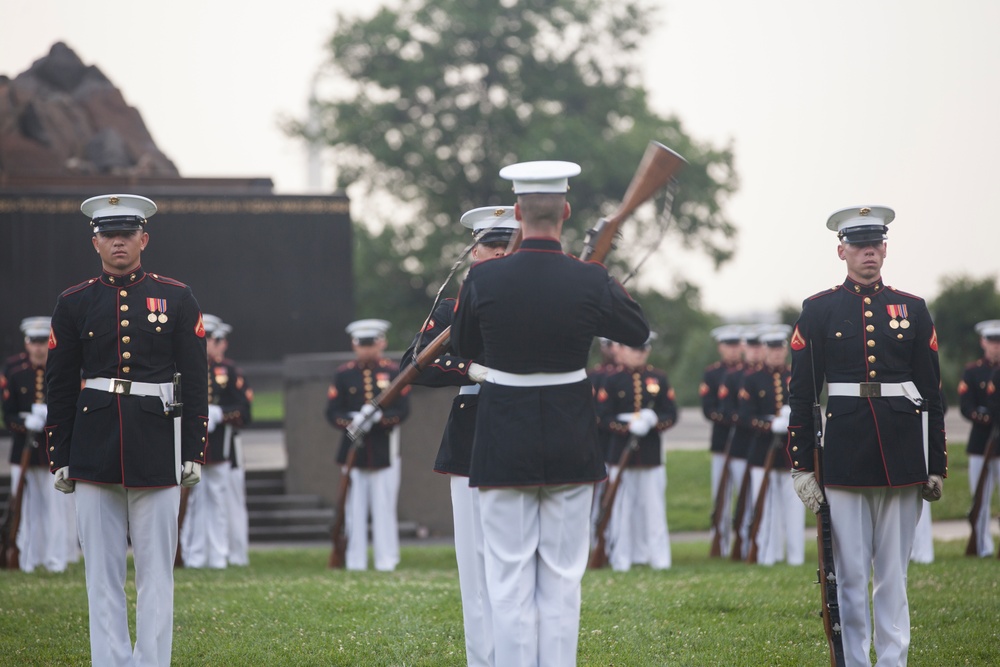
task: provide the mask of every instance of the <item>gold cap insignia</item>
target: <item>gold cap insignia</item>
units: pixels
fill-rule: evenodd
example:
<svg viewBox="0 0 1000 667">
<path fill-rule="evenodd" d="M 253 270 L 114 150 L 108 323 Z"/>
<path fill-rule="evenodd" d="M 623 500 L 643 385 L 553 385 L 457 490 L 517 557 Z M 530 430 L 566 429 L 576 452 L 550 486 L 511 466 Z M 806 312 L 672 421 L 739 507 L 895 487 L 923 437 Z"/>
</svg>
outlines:
<svg viewBox="0 0 1000 667">
<path fill-rule="evenodd" d="M 871 210 L 869 207 L 862 207 L 859 212 L 861 216 L 866 216 L 870 214 Z"/>
<path fill-rule="evenodd" d="M 495 217 L 499 217 L 503 216 L 506 212 L 505 209 L 501 208 L 497 208 L 493 213 Z"/>
</svg>

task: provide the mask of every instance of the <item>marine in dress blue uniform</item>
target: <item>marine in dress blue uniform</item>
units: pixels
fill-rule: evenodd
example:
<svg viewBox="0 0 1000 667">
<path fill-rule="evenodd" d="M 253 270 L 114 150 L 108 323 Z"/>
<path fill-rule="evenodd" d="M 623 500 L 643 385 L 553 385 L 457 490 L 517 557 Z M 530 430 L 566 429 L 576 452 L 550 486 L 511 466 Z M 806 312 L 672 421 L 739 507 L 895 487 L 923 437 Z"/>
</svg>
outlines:
<svg viewBox="0 0 1000 667">
<path fill-rule="evenodd" d="M 784 445 L 787 432 L 787 391 L 790 369 L 787 363 L 787 340 L 792 328 L 787 325 L 774 325 L 763 330 L 760 337 L 764 350 L 761 368 L 745 378 L 743 395 L 739 403 L 740 419 L 750 425 L 756 436 L 747 459 L 751 469 L 752 510 L 759 506 L 759 496 L 765 477 L 767 457 L 773 455 L 772 468 L 769 474 L 767 495 L 761 508 L 762 514 L 756 537 L 758 565 L 771 565 L 787 558 L 788 564 L 799 565 L 804 562 L 804 506 L 798 501 L 788 473 L 790 467 Z"/>
<path fill-rule="evenodd" d="M 575 665 L 579 626 L 580 584 L 588 558 L 590 514 L 594 483 L 606 477 L 591 386 L 585 368 L 593 337 L 602 336 L 631 346 L 643 345 L 650 331 L 640 308 L 600 264 L 580 261 L 564 254 L 559 240 L 562 224 L 571 211 L 565 197 L 569 177 L 580 173 L 578 164 L 557 161 L 523 163 L 503 168 L 499 175 L 514 182 L 516 217 L 521 220 L 524 239 L 517 253 L 473 265 L 461 289 L 451 333 L 457 355 L 482 360 L 489 370 L 481 386 L 469 484 L 480 488 L 486 568 L 498 665 Z"/>
<path fill-rule="evenodd" d="M 468 479 L 476 420 L 479 386 L 474 377 L 475 360 L 453 355 L 450 346 L 428 364 L 412 384 L 435 387 L 458 387 L 434 465 L 434 471 L 450 476 L 455 546 L 462 603 L 467 663 L 471 667 L 494 665 L 493 629 L 486 583 L 478 489 L 469 486 Z M 473 230 L 474 244 L 470 255 L 475 262 L 505 255 L 519 224 L 514 218 L 513 206 L 495 206 L 472 209 L 461 216 L 461 224 Z M 427 323 L 403 356 L 401 366 L 408 367 L 422 348 L 451 326 L 454 315 L 455 299 L 443 299 L 435 308 Z"/>
<path fill-rule="evenodd" d="M 612 476 L 622 475 L 608 527 L 609 563 L 614 571 L 628 571 L 633 564 L 649 565 L 654 570 L 668 569 L 672 563 L 665 499 L 667 481 L 665 468 L 662 434 L 677 423 L 678 415 L 675 393 L 665 373 L 649 364 L 648 359 L 655 333 L 651 333 L 649 340 L 639 348 L 622 346 L 619 355 L 622 363 L 617 372 L 608 375 L 597 395 L 597 410 L 601 429 L 610 435 L 611 447 L 606 461 Z M 618 465 L 625 448 L 630 446 L 634 437 L 636 446 L 623 471 Z"/>
<path fill-rule="evenodd" d="M 250 404 L 253 394 L 240 369 L 230 360 L 225 358 L 226 341 L 232 327 L 214 315 L 204 314 L 203 318 L 208 356 L 208 397 L 209 405 L 208 444 L 201 472 L 201 482 L 191 490 L 181 539 L 184 567 L 222 569 L 231 561 L 230 540 L 232 531 L 243 532 L 240 526 L 230 524 L 246 521 L 245 497 L 233 483 L 233 464 L 239 429 L 250 421 Z M 247 553 L 233 554 L 241 564 L 247 564 Z"/>
<path fill-rule="evenodd" d="M 197 483 L 204 458 L 207 422 L 206 350 L 200 309 L 191 289 L 179 281 L 144 270 L 139 259 L 149 240 L 145 222 L 157 209 L 149 198 L 124 194 L 92 197 L 80 207 L 91 220 L 94 247 L 101 258 L 103 273 L 61 293 L 52 316 L 46 382 L 48 390 L 47 451 L 58 489 L 75 495 L 87 577 L 92 661 L 95 665 L 166 665 L 170 663 L 173 622 L 173 563 L 177 545 L 179 485 Z M 129 634 L 125 591 L 127 534 L 131 539 L 136 569 L 136 637 L 134 649 Z M 175 373 L 182 375 L 182 393 L 175 397 L 172 383 Z"/>
<path fill-rule="evenodd" d="M 730 415 L 733 425 L 732 441 L 730 447 L 730 479 L 733 493 L 736 499 L 732 530 L 738 532 L 739 540 L 733 540 L 731 558 L 735 560 L 745 559 L 749 551 L 749 534 L 753 501 L 753 491 L 749 458 L 753 446 L 757 438 L 757 433 L 750 419 L 740 413 L 739 404 L 747 400 L 746 378 L 761 369 L 764 349 L 760 340 L 761 324 L 746 325 L 741 328 L 743 362 L 739 369 L 727 375 L 724 381 L 726 387 L 725 412 Z M 742 502 L 743 513 L 736 517 L 740 508 L 740 499 Z"/>
<path fill-rule="evenodd" d="M 350 473 L 351 484 L 347 498 L 345 528 L 347 543 L 345 568 L 349 570 L 363 570 L 367 568 L 367 528 L 370 508 L 375 570 L 392 571 L 399 562 L 397 503 L 399 480 L 399 425 L 409 414 L 408 387 L 398 399 L 381 411 L 372 428 L 363 436 Z M 347 327 L 357 359 L 340 366 L 328 390 L 326 417 L 330 424 L 345 431 L 337 456 L 337 463 L 345 464 L 351 444 L 346 431 L 363 407 L 380 394 L 399 373 L 399 365 L 381 355 L 386 345 L 385 334 L 390 324 L 386 320 L 366 319 L 350 323 Z"/>
<path fill-rule="evenodd" d="M 905 664 L 911 636 L 905 578 L 922 500 L 940 498 L 947 462 L 939 379 L 938 340 L 925 300 L 885 285 L 880 272 L 886 253 L 886 230 L 895 213 L 885 206 L 844 208 L 830 216 L 827 225 L 839 235 L 838 255 L 847 265 L 848 278 L 842 284 L 806 299 L 791 339 L 792 361 L 788 449 L 796 492 L 814 512 L 824 492 L 816 483 L 813 459 L 816 428 L 811 407 L 826 382 L 828 391 L 822 459 L 825 494 L 830 510 L 844 648 L 848 665 L 868 665 L 873 631 L 868 592 L 871 581 L 875 652 L 880 664 Z"/>
<path fill-rule="evenodd" d="M 724 395 L 723 390 L 726 378 L 742 369 L 741 358 L 741 330 L 739 326 L 730 324 L 714 328 L 710 333 L 716 342 L 719 360 L 709 365 L 704 371 L 702 381 L 699 386 L 699 394 L 703 414 L 712 424 L 710 440 L 711 464 L 711 483 L 713 507 L 718 496 L 720 482 L 729 457 L 733 425 L 731 416 L 725 412 L 723 402 Z M 728 495 L 723 500 L 723 511 L 719 524 L 724 534 L 720 537 L 720 550 L 723 554 L 728 551 L 730 539 L 730 497 L 732 484 L 722 491 Z M 729 396 L 727 388 L 724 396 Z"/>
<path fill-rule="evenodd" d="M 967 443 L 970 493 L 974 496 L 983 467 L 987 442 L 994 431 L 994 419 L 989 410 L 991 380 L 1000 367 L 1000 319 L 978 322 L 975 327 L 983 350 L 983 356 L 965 367 L 958 389 L 960 413 L 972 423 Z M 978 541 L 977 554 L 981 557 L 991 557 L 993 553 L 993 542 L 990 527 L 991 499 L 1000 477 L 1000 442 L 994 444 L 983 494 L 983 508 L 976 520 Z"/>
<path fill-rule="evenodd" d="M 25 353 L 12 358 L 0 379 L 0 387 L 2 391 L 4 419 L 11 436 L 11 488 L 16 490 L 21 475 L 25 476 L 21 508 L 21 521 L 16 541 L 19 552 L 18 567 L 26 573 L 41 567 L 52 572 L 64 571 L 68 562 L 78 560 L 78 545 L 75 521 L 75 507 L 72 499 L 53 489 L 44 443 L 44 427 L 47 411 L 44 379 L 50 318 L 39 316 L 22 319 L 20 328 L 24 336 Z M 26 447 L 29 451 L 28 466 L 22 471 L 20 463 Z"/>
</svg>

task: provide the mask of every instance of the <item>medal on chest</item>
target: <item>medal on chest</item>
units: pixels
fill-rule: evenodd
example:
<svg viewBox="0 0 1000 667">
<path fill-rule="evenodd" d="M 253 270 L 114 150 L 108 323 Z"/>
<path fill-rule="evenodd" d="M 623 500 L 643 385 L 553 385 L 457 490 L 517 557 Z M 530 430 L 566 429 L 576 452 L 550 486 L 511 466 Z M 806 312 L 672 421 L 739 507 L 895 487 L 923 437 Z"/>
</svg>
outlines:
<svg viewBox="0 0 1000 667">
<path fill-rule="evenodd" d="M 147 309 L 150 311 L 146 319 L 151 323 L 155 322 L 164 323 L 168 322 L 168 317 L 166 313 L 167 309 L 167 299 L 154 298 L 150 297 L 146 299 L 147 303 Z"/>
<path fill-rule="evenodd" d="M 906 304 L 888 304 L 886 307 L 890 318 L 889 327 L 893 329 L 906 329 L 910 327 L 910 323 L 908 319 L 908 313 Z"/>
</svg>

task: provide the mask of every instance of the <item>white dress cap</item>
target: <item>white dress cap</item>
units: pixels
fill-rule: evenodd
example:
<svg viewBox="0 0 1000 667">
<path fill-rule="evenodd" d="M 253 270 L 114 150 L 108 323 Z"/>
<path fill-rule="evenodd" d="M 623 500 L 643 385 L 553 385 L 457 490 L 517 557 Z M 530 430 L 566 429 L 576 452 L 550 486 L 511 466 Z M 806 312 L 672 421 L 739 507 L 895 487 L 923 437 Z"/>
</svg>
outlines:
<svg viewBox="0 0 1000 667">
<path fill-rule="evenodd" d="M 483 243 L 508 241 L 520 225 L 514 215 L 514 206 L 493 206 L 472 209 L 463 214 L 460 220 L 462 225 L 473 230 L 473 234 L 477 242 Z"/>
<path fill-rule="evenodd" d="M 222 319 L 212 314 L 203 313 L 202 318 L 203 326 L 206 334 L 210 336 L 217 330 L 222 323 Z"/>
<path fill-rule="evenodd" d="M 26 338 L 49 338 L 51 318 L 46 316 L 37 316 L 23 319 L 20 324 L 20 329 Z"/>
<path fill-rule="evenodd" d="M 231 326 L 225 323 L 217 316 L 209 314 L 202 314 L 203 325 L 206 333 L 210 338 L 225 339 L 232 330 Z"/>
<path fill-rule="evenodd" d="M 153 201 L 145 197 L 127 194 L 112 194 L 92 197 L 83 202 L 80 210 L 91 219 L 91 224 L 95 232 L 120 231 L 142 229 L 147 219 L 156 213 L 157 207 Z"/>
<path fill-rule="evenodd" d="M 977 323 L 975 327 L 976 332 L 983 338 L 990 337 L 1000 337 L 1000 320 L 988 320 Z"/>
<path fill-rule="evenodd" d="M 345 330 L 353 339 L 377 338 L 383 337 L 390 326 L 390 322 L 379 319 L 363 319 L 352 322 L 348 324 Z"/>
<path fill-rule="evenodd" d="M 742 339 L 742 329 L 739 325 L 729 324 L 717 327 L 711 330 L 710 334 L 718 343 L 739 343 Z"/>
<path fill-rule="evenodd" d="M 510 165 L 501 169 L 499 173 L 501 178 L 513 181 L 513 190 L 516 195 L 551 193 L 564 194 L 569 190 L 568 179 L 577 175 L 581 172 L 581 167 L 575 163 L 563 161 L 532 161 Z"/>
<path fill-rule="evenodd" d="M 760 341 L 767 346 L 780 347 L 787 341 L 793 327 L 786 324 L 775 324 L 770 325 L 763 329 L 760 335 Z"/>
<path fill-rule="evenodd" d="M 838 238 L 847 243 L 853 243 L 886 240 L 887 225 L 896 217 L 893 209 L 883 206 L 862 206 L 842 209 L 837 211 L 830 216 L 827 222 L 827 227 L 838 234 Z"/>
</svg>

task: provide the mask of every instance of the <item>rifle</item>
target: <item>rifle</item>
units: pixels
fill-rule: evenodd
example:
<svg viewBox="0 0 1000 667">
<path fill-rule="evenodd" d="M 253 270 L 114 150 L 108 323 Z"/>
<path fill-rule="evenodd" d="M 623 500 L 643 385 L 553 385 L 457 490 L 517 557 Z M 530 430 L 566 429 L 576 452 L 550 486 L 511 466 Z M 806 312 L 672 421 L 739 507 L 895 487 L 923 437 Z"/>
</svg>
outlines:
<svg viewBox="0 0 1000 667">
<path fill-rule="evenodd" d="M 602 261 L 609 250 L 615 233 L 622 222 L 671 178 L 687 161 L 658 142 L 651 142 L 627 189 L 624 200 L 610 220 L 601 219 L 592 231 L 588 232 L 588 242 L 593 237 L 600 245 L 596 251 L 592 249 L 588 255 L 594 261 Z M 389 405 L 396 400 L 406 387 L 415 380 L 431 360 L 437 357 L 450 343 L 450 327 L 447 327 L 416 356 L 410 364 L 400 370 L 389 386 L 367 404 L 372 406 L 373 411 Z M 346 545 L 343 516 L 346 500 L 346 488 L 343 493 L 338 492 L 338 501 L 335 510 L 335 520 L 331 536 L 333 552 L 337 552 L 337 543 L 343 541 Z M 370 428 L 371 424 L 347 429 L 352 449 L 356 448 L 357 443 Z M 521 234 L 520 229 L 510 244 L 509 252 L 516 250 L 520 242 Z M 330 567 L 341 567 L 333 563 L 343 563 L 342 550 L 341 556 L 331 553 Z M 345 464 L 345 481 L 351 469 Z"/>
<path fill-rule="evenodd" d="M 993 424 L 984 452 L 983 465 L 978 478 L 971 508 L 968 515 L 971 526 L 971 533 L 966 547 L 965 556 L 978 556 L 978 550 L 979 536 L 977 526 L 979 517 L 984 508 L 985 487 L 990 475 L 990 459 L 993 455 L 997 442 L 1000 437 L 1000 423 Z M 1000 551 L 997 556 L 1000 558 Z"/>
<path fill-rule="evenodd" d="M 712 515 L 712 540 L 710 550 L 710 557 L 721 557 L 722 522 L 726 501 L 726 490 L 729 484 L 729 469 L 732 456 L 731 449 L 733 432 L 731 427 L 726 443 L 724 453 L 724 463 L 715 496 Z"/>
<path fill-rule="evenodd" d="M 743 556 L 742 552 L 743 544 L 741 530 L 743 522 L 743 518 L 746 512 L 751 484 L 751 467 L 748 460 L 747 462 L 738 495 L 733 521 L 733 544 L 730 556 L 731 560 L 736 561 L 743 561 Z"/>
<path fill-rule="evenodd" d="M 34 432 L 28 430 L 19 463 L 21 471 L 15 491 L 10 497 L 5 517 L 0 528 L 0 538 L 2 538 L 2 548 L 0 548 L 0 568 L 19 570 L 19 550 L 16 543 L 17 536 L 21 519 L 24 489 L 31 456 L 31 451 L 34 446 Z"/>
<path fill-rule="evenodd" d="M 328 564 L 329 569 L 341 569 L 345 567 L 347 542 L 345 530 L 345 510 L 347 497 L 350 486 L 350 472 L 353 468 L 358 448 L 353 440 L 348 451 L 339 486 L 334 521 L 331 531 L 332 548 Z"/>
<path fill-rule="evenodd" d="M 637 207 L 646 201 L 673 178 L 687 162 L 683 157 L 658 142 L 650 141 L 642 159 L 627 189 L 622 202 L 610 218 L 602 218 L 586 233 L 585 244 L 580 260 L 602 262 L 612 247 L 613 241 L 621 225 Z"/>
<path fill-rule="evenodd" d="M 638 437 L 630 435 L 617 463 L 619 473 L 614 480 L 608 483 L 600 501 L 600 510 L 596 527 L 596 542 L 588 561 L 588 569 L 600 569 L 608 563 L 608 557 L 605 537 L 611 517 L 614 502 L 627 465 L 633 453 L 638 447 Z"/>
<path fill-rule="evenodd" d="M 836 573 L 833 553 L 832 524 L 829 505 L 825 498 L 825 490 L 822 471 L 823 434 L 822 425 L 822 412 L 816 387 L 816 375 L 812 347 L 810 343 L 810 358 L 812 371 L 814 394 L 814 402 L 812 406 L 812 417 L 815 430 L 814 469 L 817 482 L 824 493 L 824 499 L 816 513 L 818 557 L 817 582 L 821 588 L 821 611 L 830 654 L 831 667 L 844 667 L 846 659 L 844 653 L 842 631 L 840 620 Z"/>
<path fill-rule="evenodd" d="M 181 536 L 183 525 L 185 520 L 191 487 L 185 487 L 181 486 L 178 519 L 177 544 L 174 563 L 174 568 L 182 568 L 184 565 L 181 543 Z"/>
<path fill-rule="evenodd" d="M 772 471 L 781 439 L 775 436 L 766 456 L 764 466 L 764 476 L 756 499 L 748 538 L 750 544 L 746 561 L 751 564 L 756 564 L 758 560 L 758 543 L 757 539 L 762 521 L 766 499 L 769 489 L 770 475 Z"/>
</svg>

